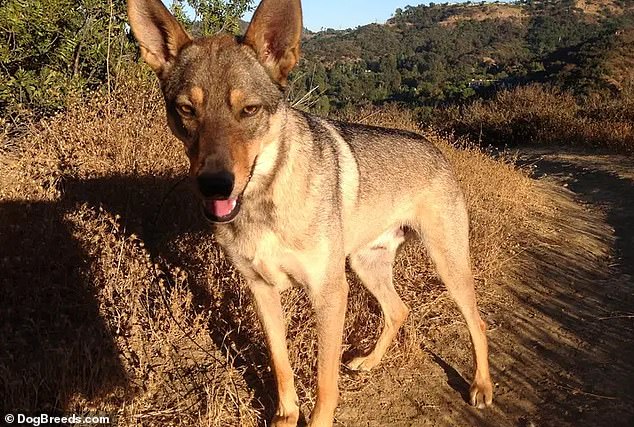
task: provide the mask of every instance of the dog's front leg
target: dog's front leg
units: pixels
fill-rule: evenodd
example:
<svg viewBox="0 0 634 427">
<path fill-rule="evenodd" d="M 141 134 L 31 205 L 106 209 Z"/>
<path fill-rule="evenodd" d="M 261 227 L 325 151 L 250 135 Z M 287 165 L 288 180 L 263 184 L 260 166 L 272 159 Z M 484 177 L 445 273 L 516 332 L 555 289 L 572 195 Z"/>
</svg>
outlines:
<svg viewBox="0 0 634 427">
<path fill-rule="evenodd" d="M 279 291 L 274 287 L 262 281 L 251 281 L 249 286 L 255 301 L 256 310 L 265 334 L 278 393 L 278 403 L 276 413 L 271 426 L 279 427 L 296 426 L 299 416 L 298 398 L 296 392 L 294 382 L 294 375 L 289 360 L 286 342 L 286 331 Z"/>
<path fill-rule="evenodd" d="M 338 383 L 338 377 L 341 357 L 343 330 L 347 303 L 348 287 L 343 270 L 338 278 L 320 286 L 314 287 L 309 287 L 308 291 L 312 302 L 316 318 L 318 346 L 317 383 L 317 395 L 315 407 L 311 415 L 309 426 L 315 427 L 332 426 L 339 394 Z"/>
</svg>

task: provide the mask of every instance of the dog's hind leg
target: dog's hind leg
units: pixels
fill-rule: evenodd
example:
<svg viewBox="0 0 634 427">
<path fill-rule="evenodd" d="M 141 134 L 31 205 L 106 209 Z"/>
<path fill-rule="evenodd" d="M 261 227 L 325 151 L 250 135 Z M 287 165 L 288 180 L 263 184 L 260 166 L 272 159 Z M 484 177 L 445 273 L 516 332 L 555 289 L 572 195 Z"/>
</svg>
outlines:
<svg viewBox="0 0 634 427">
<path fill-rule="evenodd" d="M 442 203 L 425 203 L 419 210 L 419 231 L 430 256 L 435 264 L 438 273 L 465 319 L 472 340 L 475 371 L 475 376 L 470 389 L 470 404 L 482 408 L 492 403 L 492 384 L 489 372 L 487 340 L 486 335 L 486 325 L 480 317 L 476 303 L 473 277 L 470 264 L 468 233 L 468 216 L 463 197 L 459 193 L 444 192 L 438 196 Z"/>
<path fill-rule="evenodd" d="M 377 300 L 382 310 L 384 318 L 384 325 L 380 336 L 373 350 L 365 356 L 355 358 L 346 364 L 352 370 L 369 370 L 378 365 L 410 311 L 397 294 L 393 286 L 392 269 L 393 263 L 397 249 L 404 240 L 403 232 L 399 227 L 388 231 L 367 246 L 350 255 L 350 265 L 364 285 Z"/>
</svg>

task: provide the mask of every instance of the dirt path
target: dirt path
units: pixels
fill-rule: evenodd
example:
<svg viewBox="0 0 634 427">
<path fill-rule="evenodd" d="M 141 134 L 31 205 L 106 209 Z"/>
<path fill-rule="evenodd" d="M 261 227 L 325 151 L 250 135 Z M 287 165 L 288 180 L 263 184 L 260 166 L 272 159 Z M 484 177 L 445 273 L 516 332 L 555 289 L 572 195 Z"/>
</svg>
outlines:
<svg viewBox="0 0 634 427">
<path fill-rule="evenodd" d="M 408 425 L 437 426 L 634 426 L 634 406 L 630 394 L 634 384 L 634 204 L 634 159 L 616 155 L 589 153 L 559 149 L 539 150 L 532 148 L 518 151 L 517 163 L 533 168 L 535 178 L 554 188 L 563 186 L 570 191 L 577 214 L 553 233 L 559 236 L 526 254 L 523 267 L 511 283 L 523 283 L 523 286 L 502 285 L 481 297 L 482 311 L 489 325 L 492 373 L 496 388 L 495 407 L 485 411 L 474 410 L 464 403 L 468 374 L 456 372 L 454 366 L 468 366 L 470 354 L 465 354 L 466 335 L 464 325 L 459 323 L 439 331 L 433 330 L 422 342 L 428 343 L 423 356 L 410 362 L 387 363 L 375 373 L 367 374 L 365 387 L 358 393 L 345 387 L 345 373 L 343 400 L 337 420 L 345 426 Z M 600 250 L 608 244 L 615 254 L 608 257 Z"/>
<path fill-rule="evenodd" d="M 521 301 L 518 312 L 528 328 L 542 331 L 543 342 L 534 342 L 533 353 L 542 362 L 535 362 L 535 391 L 539 403 L 535 415 L 539 425 L 634 426 L 634 405 L 629 394 L 634 382 L 634 282 L 631 275 L 634 265 L 634 160 L 624 156 L 553 148 L 546 150 L 520 150 L 519 164 L 532 165 L 535 177 L 566 187 L 573 193 L 575 201 L 590 208 L 586 218 L 570 218 L 569 230 L 562 230 L 562 235 L 569 234 L 570 257 L 558 261 L 561 265 L 550 274 L 541 274 L 543 278 L 557 280 L 535 281 L 533 287 L 528 286 L 517 293 Z M 604 260 L 591 257 L 594 248 L 589 240 L 579 237 L 605 234 L 614 251 L 614 256 Z M 584 254 L 577 251 L 585 249 L 588 263 L 583 263 Z M 592 211 L 602 214 L 592 216 Z"/>
</svg>

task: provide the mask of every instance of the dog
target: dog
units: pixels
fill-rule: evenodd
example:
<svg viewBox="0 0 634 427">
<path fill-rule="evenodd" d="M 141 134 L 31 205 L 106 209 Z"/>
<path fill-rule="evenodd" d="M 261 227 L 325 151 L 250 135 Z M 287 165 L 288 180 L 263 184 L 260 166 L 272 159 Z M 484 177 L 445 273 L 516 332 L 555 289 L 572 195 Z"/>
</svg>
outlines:
<svg viewBox="0 0 634 427">
<path fill-rule="evenodd" d="M 214 232 L 220 245 L 248 284 L 265 335 L 279 398 L 272 426 L 295 426 L 299 418 L 299 405 L 288 355 L 280 293 L 291 286 L 301 286 L 309 297 L 315 313 L 318 340 L 316 402 L 310 418 L 310 426 L 332 426 L 339 393 L 338 381 L 347 298 L 346 261 L 381 306 L 385 324 L 372 352 L 349 361 L 348 368 L 367 371 L 377 366 L 410 311 L 394 290 L 391 268 L 398 248 L 405 239 L 404 230 L 414 230 L 422 239 L 438 273 L 465 318 L 473 346 L 475 377 L 470 388 L 470 403 L 480 408 L 492 404 L 492 384 L 489 373 L 486 327 L 478 312 L 469 251 L 467 211 L 462 191 L 446 159 L 434 145 L 418 134 L 328 120 L 293 109 L 286 103 L 287 78 L 299 59 L 303 17 L 300 0 L 262 0 L 243 38 L 225 35 L 193 39 L 159 0 L 128 0 L 128 13 L 132 32 L 138 41 L 143 59 L 157 73 L 164 96 L 168 123 L 173 134 L 183 142 L 206 218 L 214 224 Z"/>
</svg>

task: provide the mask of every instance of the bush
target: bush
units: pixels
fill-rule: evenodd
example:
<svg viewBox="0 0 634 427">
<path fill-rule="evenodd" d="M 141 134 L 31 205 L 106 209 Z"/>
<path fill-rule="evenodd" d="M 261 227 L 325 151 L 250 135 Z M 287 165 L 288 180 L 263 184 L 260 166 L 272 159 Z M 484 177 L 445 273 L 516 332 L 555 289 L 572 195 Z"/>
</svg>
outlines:
<svg viewBox="0 0 634 427">
<path fill-rule="evenodd" d="M 67 107 L 72 100 L 84 96 L 86 91 L 96 89 L 108 81 L 124 56 L 132 52 L 125 28 L 125 0 L 102 1 L 96 0 L 8 0 L 0 5 L 0 24 L 3 34 L 0 44 L 0 61 L 3 65 L 0 69 L 0 114 L 6 121 L 3 125 L 20 126 L 26 120 L 39 118 L 53 114 Z"/>
<path fill-rule="evenodd" d="M 624 152 L 634 152 L 634 91 L 630 86 L 614 97 L 596 94 L 584 100 L 578 100 L 569 92 L 541 85 L 532 85 L 501 91 L 490 100 L 479 100 L 461 107 L 453 106 L 438 110 L 429 121 L 433 126 L 444 131 L 455 132 L 459 135 L 466 135 L 475 140 L 488 144 L 507 146 L 535 143 L 545 144 L 578 145 L 597 147 L 607 147 Z"/>
</svg>

